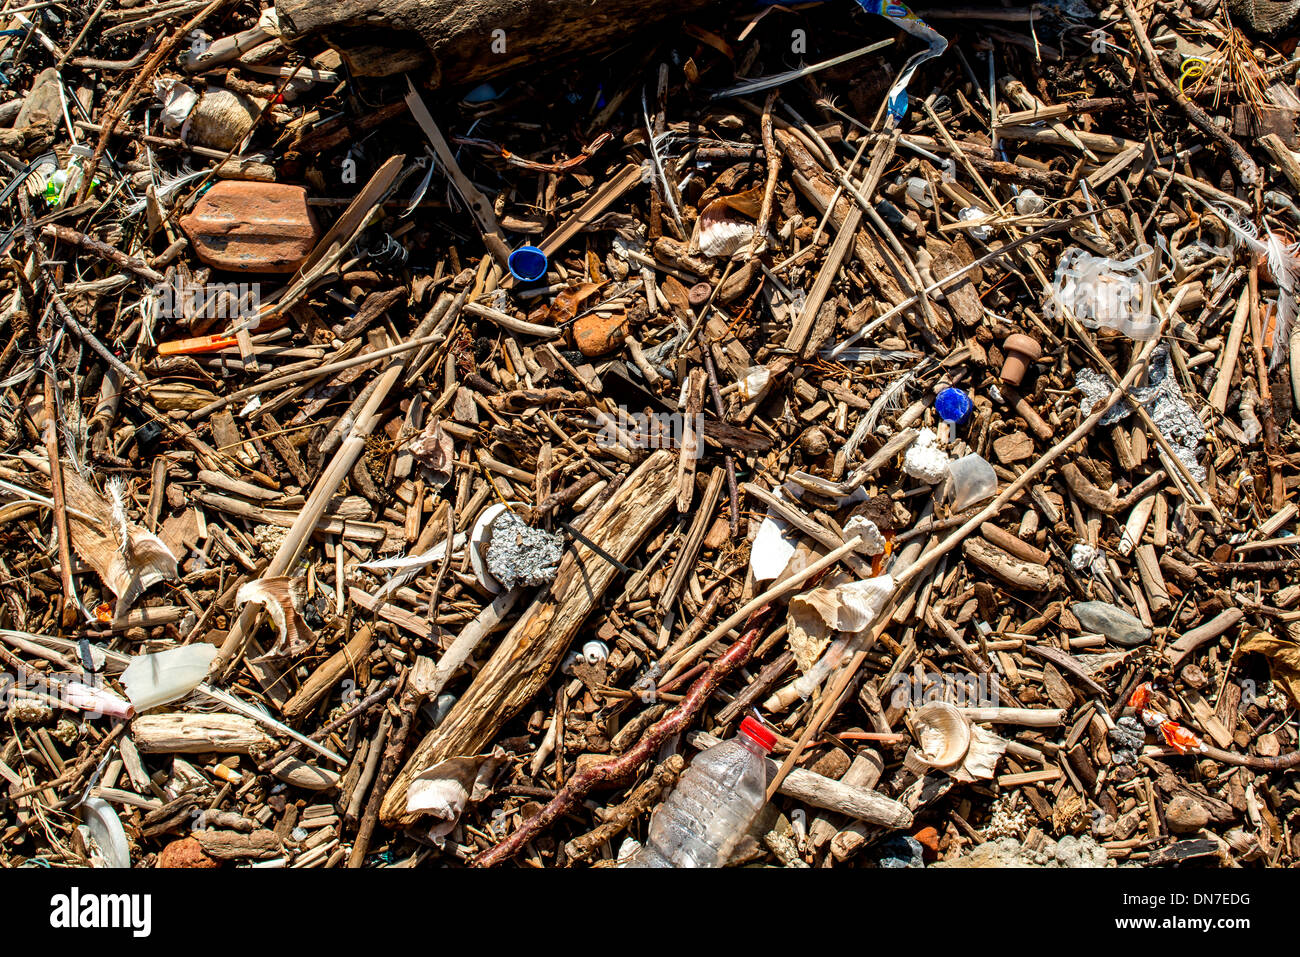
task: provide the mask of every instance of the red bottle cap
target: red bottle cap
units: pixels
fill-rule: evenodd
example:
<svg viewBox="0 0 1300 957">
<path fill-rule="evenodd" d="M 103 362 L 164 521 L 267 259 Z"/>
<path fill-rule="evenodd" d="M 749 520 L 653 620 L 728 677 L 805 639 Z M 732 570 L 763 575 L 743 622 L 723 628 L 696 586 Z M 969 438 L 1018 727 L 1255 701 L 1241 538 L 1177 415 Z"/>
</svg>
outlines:
<svg viewBox="0 0 1300 957">
<path fill-rule="evenodd" d="M 746 717 L 741 724 L 739 731 L 761 746 L 766 751 L 770 752 L 776 744 L 776 736 L 759 721 L 751 717 Z"/>
</svg>

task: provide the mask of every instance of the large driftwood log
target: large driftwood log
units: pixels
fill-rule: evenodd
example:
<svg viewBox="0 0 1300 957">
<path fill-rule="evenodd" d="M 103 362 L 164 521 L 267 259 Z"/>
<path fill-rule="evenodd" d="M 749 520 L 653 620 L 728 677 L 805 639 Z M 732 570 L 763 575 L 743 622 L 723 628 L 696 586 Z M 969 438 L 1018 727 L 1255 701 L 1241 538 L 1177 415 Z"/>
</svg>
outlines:
<svg viewBox="0 0 1300 957">
<path fill-rule="evenodd" d="M 426 735 L 385 796 L 380 819 L 390 825 L 410 823 L 415 819 L 405 814 L 407 788 L 414 776 L 433 764 L 456 756 L 476 754 L 485 748 L 504 724 L 519 712 L 551 677 L 572 640 L 613 579 L 618 569 L 581 544 L 566 553 L 552 586 L 526 610 L 438 728 Z M 584 535 L 619 561 L 626 561 L 658 524 L 675 501 L 675 453 L 658 449 L 642 463 L 582 530 Z"/>
<path fill-rule="evenodd" d="M 434 86 L 474 82 L 520 68 L 535 69 L 539 63 L 592 50 L 609 51 L 627 42 L 637 29 L 707 7 L 707 0 L 664 0 L 650 5 L 638 0 L 474 0 L 338 0 L 326 4 L 316 0 L 278 0 L 276 7 L 283 41 L 291 42 L 319 34 L 344 57 L 352 73 L 373 76 L 392 75 L 432 63 Z"/>
</svg>

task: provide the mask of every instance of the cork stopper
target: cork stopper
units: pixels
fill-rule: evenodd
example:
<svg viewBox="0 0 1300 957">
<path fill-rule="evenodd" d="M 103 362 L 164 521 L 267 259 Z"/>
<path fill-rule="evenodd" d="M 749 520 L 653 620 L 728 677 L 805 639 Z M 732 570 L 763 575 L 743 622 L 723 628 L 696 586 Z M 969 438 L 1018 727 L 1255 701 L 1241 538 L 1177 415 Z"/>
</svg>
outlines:
<svg viewBox="0 0 1300 957">
<path fill-rule="evenodd" d="M 1028 369 L 1040 356 L 1042 351 L 1038 342 L 1026 335 L 1018 333 L 1010 336 L 1004 342 L 1005 361 L 1001 373 L 1001 379 L 1014 387 L 1020 385 Z"/>
</svg>

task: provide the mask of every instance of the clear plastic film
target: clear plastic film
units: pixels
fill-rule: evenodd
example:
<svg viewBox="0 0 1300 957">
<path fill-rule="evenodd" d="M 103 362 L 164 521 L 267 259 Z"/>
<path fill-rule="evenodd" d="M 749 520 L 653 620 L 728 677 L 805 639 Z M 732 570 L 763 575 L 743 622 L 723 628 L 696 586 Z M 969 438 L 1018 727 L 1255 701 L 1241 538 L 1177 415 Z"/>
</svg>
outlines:
<svg viewBox="0 0 1300 957">
<path fill-rule="evenodd" d="M 1152 312 L 1152 284 L 1146 273 L 1146 260 L 1155 252 L 1150 246 L 1141 245 L 1130 259 L 1118 260 L 1094 255 L 1079 247 L 1073 247 L 1065 251 L 1058 263 L 1051 294 L 1044 307 L 1045 314 L 1058 318 L 1067 309 L 1089 328 L 1111 328 L 1135 340 L 1147 340 L 1155 337 L 1159 324 Z"/>
</svg>

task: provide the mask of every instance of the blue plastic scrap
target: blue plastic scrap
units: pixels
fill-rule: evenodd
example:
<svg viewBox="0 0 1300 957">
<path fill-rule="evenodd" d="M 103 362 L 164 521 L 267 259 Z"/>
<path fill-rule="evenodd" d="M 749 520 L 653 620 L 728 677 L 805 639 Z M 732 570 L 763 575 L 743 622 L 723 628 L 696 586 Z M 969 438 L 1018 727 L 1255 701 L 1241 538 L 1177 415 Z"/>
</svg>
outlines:
<svg viewBox="0 0 1300 957">
<path fill-rule="evenodd" d="M 973 406 L 971 398 L 961 389 L 950 387 L 941 391 L 937 396 L 935 402 L 935 408 L 942 420 L 946 422 L 960 424 L 971 413 Z"/>
<path fill-rule="evenodd" d="M 903 120 L 909 106 L 907 87 L 915 71 L 920 64 L 943 54 L 948 47 L 948 40 L 919 18 L 905 4 L 885 2 L 881 0 L 857 0 L 858 4 L 868 13 L 884 16 L 901 29 L 928 45 L 927 49 L 914 54 L 905 64 L 888 92 L 888 110 L 895 122 Z"/>
</svg>

